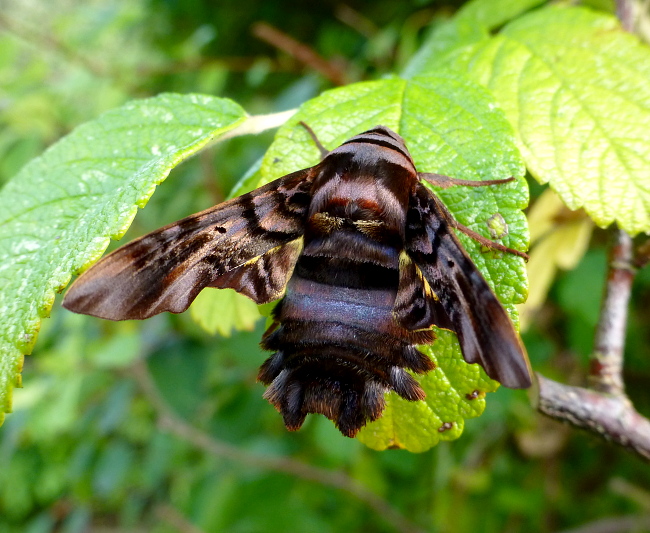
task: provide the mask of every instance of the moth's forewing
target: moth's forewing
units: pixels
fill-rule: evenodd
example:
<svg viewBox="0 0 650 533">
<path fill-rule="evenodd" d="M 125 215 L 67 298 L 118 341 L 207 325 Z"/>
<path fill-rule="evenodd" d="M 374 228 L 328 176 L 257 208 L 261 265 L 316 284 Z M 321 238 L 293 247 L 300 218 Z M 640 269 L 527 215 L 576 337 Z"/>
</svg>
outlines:
<svg viewBox="0 0 650 533">
<path fill-rule="evenodd" d="M 429 307 L 419 304 L 426 312 L 429 308 L 430 324 L 445 327 L 440 319 L 436 320 L 436 309 L 442 309 L 448 318 L 447 327 L 457 334 L 464 359 L 470 363 L 479 363 L 490 377 L 510 388 L 528 388 L 531 384 L 531 371 L 526 352 L 505 310 L 451 229 L 446 217 L 446 211 L 437 198 L 421 184 L 417 188 L 410 205 L 407 220 L 405 248 L 410 258 L 421 272 L 429 287 L 423 290 L 429 302 Z M 407 325 L 415 319 L 404 312 L 402 321 Z M 405 294 L 398 294 L 397 301 L 406 302 L 409 297 Z M 428 321 L 418 320 L 416 326 L 421 327 Z M 405 283 L 400 289 L 405 290 L 410 286 Z"/>
<path fill-rule="evenodd" d="M 310 201 L 311 177 L 309 168 L 288 175 L 253 191 L 150 233 L 114 251 L 82 275 L 67 292 L 63 304 L 68 310 L 112 320 L 144 319 L 164 311 L 179 313 L 185 311 L 205 286 L 232 287 L 246 294 L 258 303 L 264 303 L 279 296 L 290 275 L 297 256 L 295 245 L 284 246 L 301 238 L 304 231 L 304 221 Z"/>
<path fill-rule="evenodd" d="M 267 303 L 279 299 L 285 291 L 285 287 L 293 272 L 294 267 L 302 249 L 302 237 L 286 244 L 278 246 L 236 268 L 222 274 L 209 284 L 210 287 L 221 288 L 231 288 L 250 298 L 258 304 Z"/>
</svg>

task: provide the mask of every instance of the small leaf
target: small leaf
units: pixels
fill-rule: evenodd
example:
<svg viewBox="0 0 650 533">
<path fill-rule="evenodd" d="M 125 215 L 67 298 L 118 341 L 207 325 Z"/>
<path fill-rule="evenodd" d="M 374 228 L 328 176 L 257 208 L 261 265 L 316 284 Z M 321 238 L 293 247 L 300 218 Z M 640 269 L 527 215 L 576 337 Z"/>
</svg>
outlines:
<svg viewBox="0 0 650 533">
<path fill-rule="evenodd" d="M 256 304 L 248 298 L 231 289 L 223 289 L 219 290 L 203 290 L 191 305 L 190 312 L 193 319 L 210 334 L 218 333 L 223 336 L 229 337 L 233 330 L 245 330 L 252 331 L 261 315 Z"/>
<path fill-rule="evenodd" d="M 139 207 L 144 206 L 159 183 L 163 181 L 173 167 L 244 120 L 246 115 L 238 105 L 228 100 L 206 96 L 165 94 L 154 98 L 129 103 L 81 126 L 30 163 L 0 191 L 0 315 L 4 321 L 0 333 L 0 422 L 11 409 L 11 393 L 14 386 L 19 386 L 23 355 L 31 352 L 42 318 L 48 315 L 56 292 L 65 287 L 73 273 L 81 271 L 99 258 L 112 238 L 118 238 L 124 234 Z"/>
<path fill-rule="evenodd" d="M 384 415 L 378 420 L 363 428 L 359 434 L 359 439 L 369 447 L 378 450 L 390 448 L 404 448 L 414 452 L 422 452 L 428 450 L 442 440 L 455 440 L 462 434 L 465 419 L 478 417 L 483 413 L 486 403 L 484 394 L 497 390 L 499 386 L 497 382 L 489 379 L 478 364 L 465 364 L 454 334 L 444 330 L 436 330 L 437 339 L 433 345 L 418 347 L 434 361 L 436 368 L 418 379 L 428 396 L 422 402 L 408 402 L 392 392 L 387 395 L 387 405 Z"/>
<path fill-rule="evenodd" d="M 605 227 L 614 222 L 631 234 L 650 231 L 650 144 L 647 139 L 650 119 L 650 50 L 635 37 L 622 29 L 615 18 L 582 8 L 548 7 L 526 15 L 506 26 L 500 35 L 449 55 L 443 63 L 468 73 L 489 89 L 504 110 L 516 132 L 520 149 L 532 174 L 542 183 L 548 182 L 571 210 L 583 207 L 599 226 Z"/>
<path fill-rule="evenodd" d="M 296 123 L 303 121 L 313 129 L 326 148 L 333 149 L 352 136 L 380 124 L 389 127 L 403 136 L 419 171 L 440 173 L 464 179 L 497 179 L 511 176 L 522 177 L 525 169 L 509 124 L 488 93 L 459 74 L 440 70 L 436 76 L 360 83 L 329 91 L 302 106 L 289 123 L 280 129 L 262 164 L 260 185 L 285 174 L 318 163 L 320 154 L 306 131 Z M 424 451 L 440 441 L 457 438 L 462 432 L 465 418 L 478 416 L 484 408 L 483 395 L 499 385 L 486 378 L 480 366 L 464 363 L 454 334 L 440 330 L 439 339 L 430 347 L 422 348 L 438 363 L 438 369 L 419 379 L 427 395 L 425 402 L 407 402 L 389 393 L 383 417 L 367 426 L 360 434 L 360 439 L 373 448 L 404 447 L 412 451 Z M 527 225 L 521 209 L 526 206 L 528 198 L 525 182 L 521 179 L 511 184 L 479 188 L 457 187 L 437 193 L 459 221 L 490 239 L 491 220 L 497 212 L 503 221 L 500 230 L 505 245 L 525 250 L 528 238 Z M 524 264 L 520 258 L 483 251 L 477 243 L 461 235 L 464 245 L 511 314 L 515 312 L 512 304 L 522 302 L 527 292 Z"/>
</svg>

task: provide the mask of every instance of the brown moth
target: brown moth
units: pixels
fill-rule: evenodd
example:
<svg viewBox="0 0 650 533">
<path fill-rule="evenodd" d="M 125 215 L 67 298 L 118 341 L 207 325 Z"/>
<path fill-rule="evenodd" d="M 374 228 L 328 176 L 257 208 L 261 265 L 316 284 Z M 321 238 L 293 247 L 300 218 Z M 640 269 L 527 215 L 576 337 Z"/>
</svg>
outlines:
<svg viewBox="0 0 650 533">
<path fill-rule="evenodd" d="M 262 347 L 274 352 L 261 367 L 258 379 L 269 386 L 264 395 L 281 413 L 288 430 L 300 429 L 308 413 L 320 413 L 331 419 L 343 435 L 352 437 L 368 422 L 380 417 L 385 405 L 384 394 L 391 390 L 410 401 L 422 400 L 426 394 L 407 370 L 421 374 L 434 368 L 432 361 L 414 346 L 434 341 L 433 325 L 456 332 L 465 361 L 482 365 L 488 376 L 511 388 L 527 388 L 532 384 L 528 358 L 509 317 L 453 232 L 459 229 L 489 248 L 526 257 L 523 253 L 492 242 L 456 222 L 439 199 L 422 184 L 422 180 L 444 188 L 453 185 L 480 186 L 509 182 L 514 178 L 477 182 L 418 172 L 401 136 L 381 125 L 353 137 L 329 153 L 304 123 L 322 154 L 322 161 L 313 167 L 293 172 L 253 191 L 159 229 L 114 251 L 82 275 L 67 292 L 63 304 L 69 310 L 112 320 L 143 319 L 164 311 L 184 312 L 203 287 L 232 288 L 260 304 L 282 298 L 273 311 L 274 322 L 263 336 Z"/>
</svg>

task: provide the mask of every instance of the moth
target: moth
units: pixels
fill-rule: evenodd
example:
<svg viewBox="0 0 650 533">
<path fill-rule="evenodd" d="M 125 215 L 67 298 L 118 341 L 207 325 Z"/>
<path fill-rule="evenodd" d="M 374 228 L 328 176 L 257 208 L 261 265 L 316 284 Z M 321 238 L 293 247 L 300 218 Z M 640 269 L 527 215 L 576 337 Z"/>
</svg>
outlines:
<svg viewBox="0 0 650 533">
<path fill-rule="evenodd" d="M 487 239 L 458 223 L 423 181 L 439 186 L 486 186 L 510 182 L 513 178 L 477 182 L 418 172 L 402 137 L 381 125 L 353 137 L 331 152 L 324 148 L 310 127 L 303 123 L 322 155 L 320 164 L 287 175 L 250 192 L 152 232 L 114 251 L 79 277 L 66 294 L 63 306 L 72 311 L 112 320 L 145 319 L 163 311 L 182 313 L 204 287 L 232 288 L 260 304 L 280 299 L 273 312 L 274 321 L 263 336 L 261 347 L 274 353 L 262 364 L 257 379 L 268 386 L 263 396 L 280 411 L 288 430 L 299 430 L 308 413 L 320 413 L 333 421 L 342 434 L 351 438 L 368 422 L 380 418 L 385 406 L 385 393 L 392 390 L 406 400 L 419 401 L 426 395 L 409 371 L 420 375 L 434 369 L 432 361 L 415 347 L 435 340 L 432 325 L 456 332 L 465 361 L 482 365 L 488 376 L 511 388 L 528 388 L 532 381 L 527 355 L 503 307 L 453 232 L 462 231 L 491 249 L 527 257 L 523 253 Z"/>
</svg>

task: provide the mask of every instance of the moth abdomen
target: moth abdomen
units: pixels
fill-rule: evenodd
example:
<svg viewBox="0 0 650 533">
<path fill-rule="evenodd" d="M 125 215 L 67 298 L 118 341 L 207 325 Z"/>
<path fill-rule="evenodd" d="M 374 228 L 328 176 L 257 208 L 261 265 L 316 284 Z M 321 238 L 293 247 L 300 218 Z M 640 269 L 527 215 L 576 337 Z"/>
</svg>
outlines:
<svg viewBox="0 0 650 533">
<path fill-rule="evenodd" d="M 275 331 L 265 338 L 262 343 L 263 348 L 281 353 L 286 365 L 295 365 L 294 361 L 299 361 L 303 358 L 324 358 L 327 353 L 346 358 L 349 362 L 376 374 L 387 382 L 388 369 L 393 366 L 410 369 L 420 374 L 433 368 L 430 359 L 413 347 L 410 342 L 388 334 L 336 321 L 331 319 L 317 322 L 311 321 L 288 321 L 279 326 Z"/>
<path fill-rule="evenodd" d="M 398 271 L 370 263 L 346 264 L 344 277 L 336 277 L 339 260 L 314 262 L 303 255 L 299 260 L 284 297 L 274 312 L 276 322 L 265 335 L 262 346 L 275 352 L 261 367 L 258 379 L 269 386 L 264 396 L 283 414 L 286 427 L 298 429 L 308 413 L 320 413 L 334 421 L 343 434 L 353 437 L 367 422 L 377 419 L 383 410 L 385 392 L 392 390 L 407 400 L 422 400 L 425 395 L 418 383 L 405 369 L 423 373 L 433 368 L 432 361 L 413 346 L 415 342 L 427 343 L 434 339 L 430 331 L 412 332 L 401 327 L 393 317 Z M 371 288 L 358 283 L 360 278 L 366 278 L 379 267 L 384 279 L 376 279 Z"/>
</svg>

